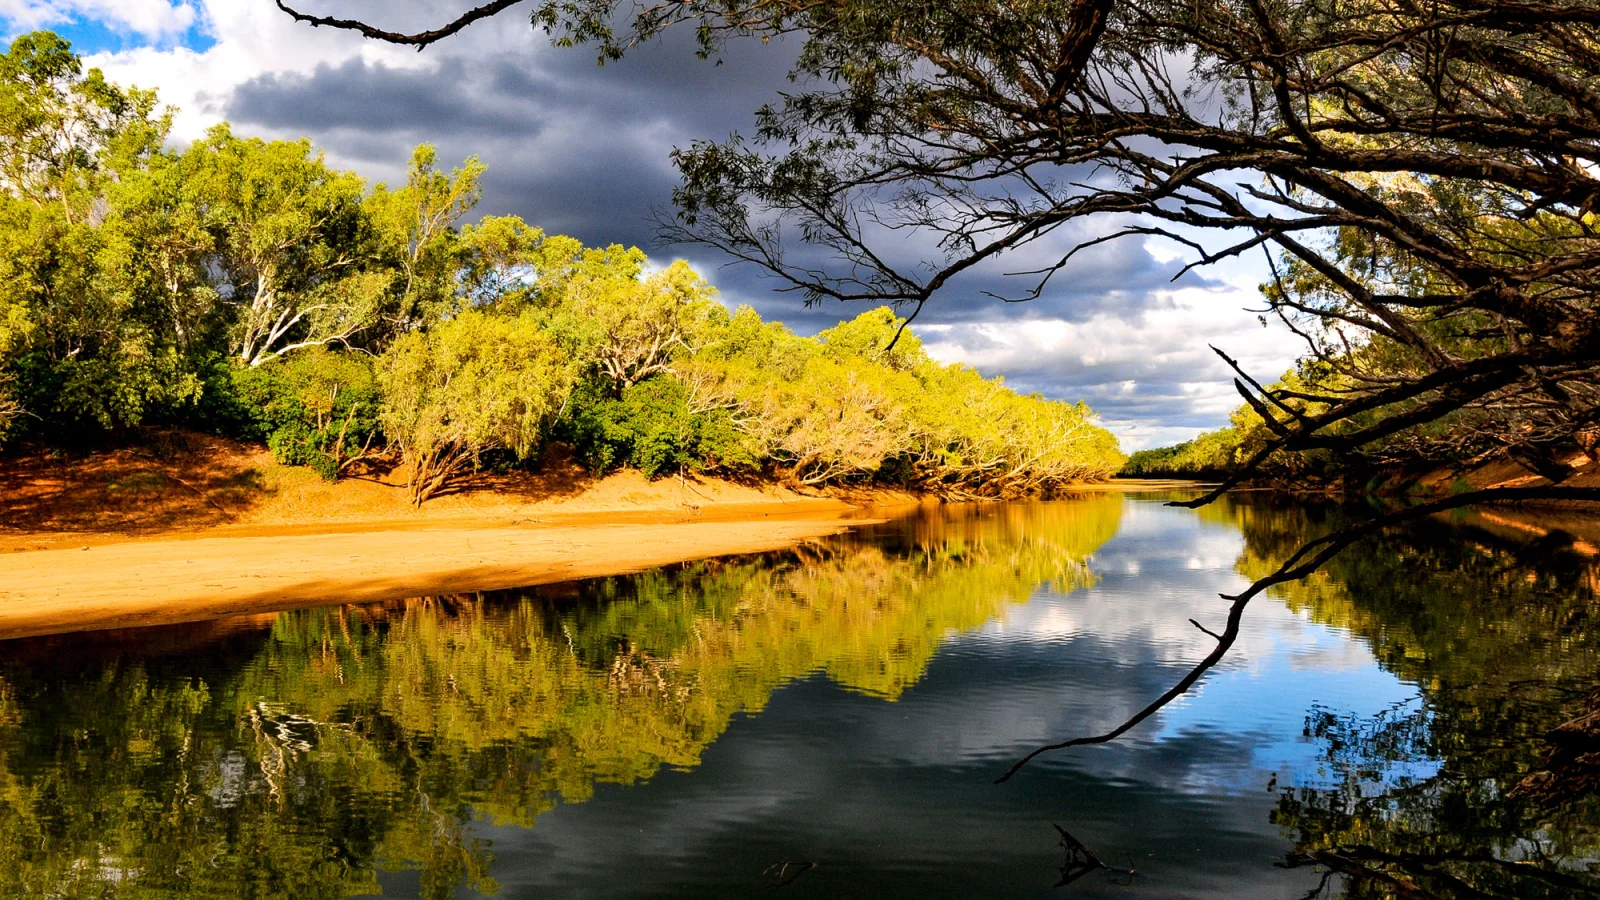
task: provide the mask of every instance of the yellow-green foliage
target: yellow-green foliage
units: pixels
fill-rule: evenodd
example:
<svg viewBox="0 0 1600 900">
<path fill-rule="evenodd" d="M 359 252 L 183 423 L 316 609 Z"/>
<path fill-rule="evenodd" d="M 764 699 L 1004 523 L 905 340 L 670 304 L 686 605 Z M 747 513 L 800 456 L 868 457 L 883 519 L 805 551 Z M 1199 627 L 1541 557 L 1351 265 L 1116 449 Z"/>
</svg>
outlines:
<svg viewBox="0 0 1600 900">
<path fill-rule="evenodd" d="M 1071 484 L 1110 477 L 1124 460 L 1112 435 L 1096 425 L 1086 406 L 1015 394 L 998 379 L 985 379 L 966 366 L 941 364 L 928 357 L 916 336 L 886 307 L 869 311 L 811 338 L 799 338 L 777 323 L 763 323 L 753 310 L 744 307 L 706 330 L 676 373 L 690 389 L 691 405 L 706 409 L 729 408 L 756 456 L 768 459 L 791 481 L 808 486 L 880 478 L 953 495 L 1010 497 L 1051 493 Z"/>
<path fill-rule="evenodd" d="M 54 34 L 19 36 L 0 58 L 0 170 L 0 438 L 17 421 L 49 438 L 158 419 L 260 439 L 261 423 L 305 402 L 287 372 L 301 356 L 330 371 L 342 368 L 339 353 L 378 359 L 382 399 L 377 432 L 368 421 L 318 411 L 265 429 L 284 459 L 315 463 L 331 478 L 352 462 L 339 436 L 358 430 L 361 450 L 394 451 L 410 466 L 412 500 L 419 502 L 480 461 L 485 451 L 525 459 L 550 440 L 567 441 L 594 470 L 628 463 L 654 475 L 689 470 L 775 474 L 802 486 L 884 481 L 963 497 L 1049 494 L 1073 482 L 1109 477 L 1123 462 L 1114 442 L 1084 407 L 1016 393 L 967 369 L 935 363 L 889 308 L 872 310 L 809 339 L 743 310 L 729 315 L 709 283 L 682 261 L 654 270 L 641 250 L 617 245 L 591 248 L 507 216 L 465 224 L 480 196 L 484 167 L 475 157 L 446 172 L 431 146 L 415 148 L 403 182 L 392 188 L 331 167 L 309 141 L 270 141 L 239 135 L 220 123 L 180 152 L 164 147 L 170 116 L 157 111 L 155 94 L 111 86 Z M 279 372 L 240 378 L 227 370 L 280 365 Z"/>
<path fill-rule="evenodd" d="M 561 407 L 571 386 L 571 367 L 562 358 L 554 341 L 526 314 L 516 317 L 469 311 L 429 329 L 401 336 L 380 361 L 379 379 L 383 394 L 382 426 L 390 442 L 399 448 L 409 468 L 412 501 L 420 503 L 488 449 L 505 449 L 526 457 L 536 445 L 545 425 Z"/>
<path fill-rule="evenodd" d="M 1192 440 L 1168 447 L 1137 451 L 1130 455 L 1120 474 L 1138 477 L 1220 477 L 1230 472 L 1243 461 L 1240 453 L 1241 443 L 1240 434 L 1232 426 L 1214 431 L 1203 433 Z"/>
</svg>

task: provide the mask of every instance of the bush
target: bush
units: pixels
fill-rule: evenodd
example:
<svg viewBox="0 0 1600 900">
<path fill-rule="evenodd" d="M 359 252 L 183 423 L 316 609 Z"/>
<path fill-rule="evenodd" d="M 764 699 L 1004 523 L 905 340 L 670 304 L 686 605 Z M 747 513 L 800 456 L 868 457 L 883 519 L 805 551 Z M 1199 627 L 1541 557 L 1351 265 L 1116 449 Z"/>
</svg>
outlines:
<svg viewBox="0 0 1600 900">
<path fill-rule="evenodd" d="M 229 371 L 231 397 L 211 407 L 219 419 L 235 418 L 238 436 L 265 441 L 279 464 L 310 467 L 329 481 L 378 439 L 380 400 L 376 376 L 368 357 L 362 354 L 311 348 L 255 367 L 232 365 Z"/>
<path fill-rule="evenodd" d="M 28 429 L 55 440 L 138 425 L 184 421 L 190 418 L 203 393 L 203 376 L 196 371 L 195 362 L 171 349 L 136 348 L 137 352 L 56 359 L 38 350 L 17 357 L 6 376 L 13 381 L 12 400 L 29 413 Z"/>
<path fill-rule="evenodd" d="M 677 379 L 663 375 L 647 379 L 625 389 L 619 399 L 605 399 L 604 385 L 589 381 L 573 394 L 571 415 L 563 434 L 573 445 L 578 459 L 595 474 L 603 474 L 624 465 L 635 467 L 652 479 L 684 468 L 699 471 L 741 471 L 755 468 L 759 461 L 733 425 L 728 411 L 692 412 L 686 387 Z"/>
<path fill-rule="evenodd" d="M 400 336 L 380 360 L 380 381 L 383 397 L 382 420 L 385 435 L 401 453 L 410 470 L 408 488 L 411 502 L 419 504 L 477 464 L 485 451 L 509 451 L 518 459 L 529 458 L 544 439 L 548 424 L 566 404 L 573 380 L 571 363 L 530 313 L 516 316 L 469 311 L 426 330 Z"/>
</svg>

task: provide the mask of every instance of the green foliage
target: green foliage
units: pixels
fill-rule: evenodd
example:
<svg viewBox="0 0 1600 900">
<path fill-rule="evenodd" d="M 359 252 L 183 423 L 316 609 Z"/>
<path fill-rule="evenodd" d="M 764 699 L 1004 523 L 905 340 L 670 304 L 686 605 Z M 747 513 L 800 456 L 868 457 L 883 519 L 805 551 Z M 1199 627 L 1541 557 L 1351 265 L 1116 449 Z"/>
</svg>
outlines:
<svg viewBox="0 0 1600 900">
<path fill-rule="evenodd" d="M 136 169 L 158 152 L 170 118 L 156 111 L 154 94 L 111 86 L 97 69 L 85 71 L 68 43 L 49 31 L 19 36 L 0 59 L 0 381 L 11 382 L 10 405 L 21 409 L 7 418 L 50 433 L 91 425 L 117 426 L 193 400 L 199 386 L 174 343 L 160 326 L 157 306 L 123 264 L 129 247 L 123 235 L 94 223 L 121 173 Z"/>
<path fill-rule="evenodd" d="M 370 215 L 363 207 L 364 182 L 352 173 L 331 170 L 306 140 L 290 142 L 237 138 L 226 125 L 216 126 L 177 161 L 187 184 L 205 204 L 204 219 L 214 234 L 225 290 L 238 310 L 230 341 L 238 360 L 253 366 L 300 348 L 345 341 L 375 322 L 394 273 L 364 271 L 358 263 L 373 252 Z"/>
<path fill-rule="evenodd" d="M 943 365 L 928 358 L 915 337 L 888 308 L 870 310 L 811 339 L 797 337 L 780 325 L 762 322 L 752 309 L 740 308 L 732 316 L 709 319 L 695 339 L 697 350 L 675 367 L 688 389 L 691 409 L 725 409 L 749 454 L 768 461 L 792 483 L 813 486 L 886 480 L 955 497 L 987 496 L 1004 497 L 1049 494 L 1079 482 L 1109 477 L 1124 461 L 1111 434 L 1095 425 L 1088 407 L 1015 394 L 998 379 L 985 379 L 967 367 Z"/>
<path fill-rule="evenodd" d="M 432 145 L 420 145 L 414 150 L 405 185 L 393 190 L 379 183 L 363 204 L 363 211 L 376 238 L 374 252 L 382 258 L 383 270 L 391 273 L 392 296 L 386 298 L 382 310 L 390 331 L 423 327 L 452 315 L 461 305 L 456 278 L 472 245 L 464 246 L 454 227 L 477 203 L 482 193 L 478 183 L 485 169 L 475 156 L 447 175 L 437 169 L 437 152 Z M 513 241 L 511 247 L 502 242 L 488 242 L 491 249 L 514 255 L 523 249 Z M 521 222 L 513 218 L 507 222 L 513 232 Z"/>
<path fill-rule="evenodd" d="M 231 367 L 231 388 L 249 417 L 244 433 L 266 441 L 276 460 L 282 464 L 308 466 L 329 480 L 336 478 L 342 468 L 369 446 L 377 434 L 381 403 L 372 361 L 364 355 L 315 348 L 256 367 Z"/>
<path fill-rule="evenodd" d="M 690 337 L 724 312 L 714 301 L 715 290 L 681 260 L 658 272 L 644 274 L 645 257 L 640 250 L 611 247 L 601 257 L 584 259 L 580 269 L 565 276 L 549 302 L 548 326 L 615 396 L 645 379 L 668 371 L 690 348 Z"/>
<path fill-rule="evenodd" d="M 1243 461 L 1239 456 L 1240 439 L 1237 431 L 1230 427 L 1204 433 L 1189 441 L 1168 447 L 1137 451 L 1130 455 L 1120 474 L 1131 477 L 1212 478 L 1224 477 Z"/>
<path fill-rule="evenodd" d="M 660 375 L 627 387 L 618 400 L 604 396 L 604 389 L 590 381 L 573 397 L 571 421 L 563 427 L 564 436 L 572 442 L 579 458 L 591 471 L 602 474 L 622 465 L 632 466 L 652 478 L 680 470 L 738 472 L 755 470 L 761 462 L 742 441 L 727 410 L 691 411 L 686 387 L 671 376 Z"/>
<path fill-rule="evenodd" d="M 1278 400 L 1270 407 L 1242 404 L 1231 413 L 1229 426 L 1203 434 L 1179 445 L 1135 452 L 1120 473 L 1125 476 L 1221 479 L 1239 470 L 1276 438 L 1272 428 L 1262 417 L 1263 408 L 1281 424 L 1296 416 L 1318 416 L 1330 407 L 1324 402 L 1304 398 L 1345 393 L 1355 383 L 1345 367 L 1363 368 L 1370 374 L 1406 367 L 1408 356 L 1383 339 L 1345 350 L 1337 366 L 1324 359 L 1304 359 L 1266 390 Z M 1279 452 L 1257 468 L 1258 476 L 1265 481 L 1305 486 L 1333 483 L 1376 484 L 1398 471 L 1433 468 L 1483 458 L 1501 446 L 1492 436 L 1505 426 L 1478 410 L 1463 410 L 1371 442 L 1360 448 L 1337 453 L 1326 449 Z M 1388 412 L 1356 415 L 1327 429 L 1327 434 L 1337 435 L 1379 423 Z"/>
<path fill-rule="evenodd" d="M 83 65 L 68 43 L 48 31 L 17 37 L 0 60 L 0 385 L 0 436 L 19 425 L 50 440 L 154 421 L 270 436 L 288 427 L 273 443 L 285 457 L 325 465 L 332 449 L 313 413 L 259 428 L 278 412 L 246 409 L 237 389 L 261 399 L 246 378 L 239 386 L 218 362 L 227 356 L 249 367 L 331 346 L 381 351 L 397 332 L 452 313 L 478 249 L 459 240 L 454 226 L 476 201 L 482 166 L 472 160 L 448 175 L 438 172 L 433 148 L 418 147 L 405 186 L 368 188 L 357 175 L 332 169 L 307 141 L 268 141 L 236 136 L 224 123 L 181 152 L 163 148 L 170 118 L 153 93 L 119 88 Z"/>
<path fill-rule="evenodd" d="M 937 364 L 890 308 L 874 309 L 806 339 L 743 308 L 729 314 L 708 282 L 682 261 L 654 270 L 638 247 L 589 247 L 505 216 L 460 227 L 479 199 L 483 166 L 475 158 L 446 173 L 431 146 L 416 147 L 404 183 L 391 188 L 330 167 L 308 141 L 271 141 L 239 136 L 222 123 L 180 153 L 161 148 L 168 121 L 152 94 L 121 90 L 82 66 L 65 41 L 43 32 L 18 39 L 0 64 L 0 108 L 20 111 L 0 128 L 0 435 L 21 422 L 50 436 L 153 422 L 200 426 L 266 442 L 282 464 L 309 466 L 330 479 L 374 448 L 397 452 L 409 469 L 412 500 L 419 503 L 475 467 L 528 461 L 550 439 L 566 440 L 593 472 L 631 465 L 653 477 L 676 471 L 771 474 L 811 488 L 885 481 L 956 497 L 1049 494 L 1080 481 L 1107 477 L 1122 461 L 1114 441 L 1085 407 L 1017 394 L 967 368 Z"/>
</svg>

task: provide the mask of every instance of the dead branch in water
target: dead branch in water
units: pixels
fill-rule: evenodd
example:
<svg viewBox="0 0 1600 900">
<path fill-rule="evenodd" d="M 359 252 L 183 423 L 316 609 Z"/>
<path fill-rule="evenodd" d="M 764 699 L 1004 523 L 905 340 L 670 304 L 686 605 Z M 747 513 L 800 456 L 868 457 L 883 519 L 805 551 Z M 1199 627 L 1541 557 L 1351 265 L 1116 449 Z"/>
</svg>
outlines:
<svg viewBox="0 0 1600 900">
<path fill-rule="evenodd" d="M 1307 577 L 1353 543 L 1398 525 L 1454 509 L 1496 502 L 1540 500 L 1570 500 L 1600 502 L 1600 488 L 1545 486 L 1520 488 L 1494 488 L 1474 491 L 1392 512 L 1348 527 L 1305 543 L 1271 574 L 1254 582 L 1238 595 L 1219 595 L 1230 602 L 1225 627 L 1212 650 L 1173 686 L 1151 703 L 1110 731 L 1095 735 L 1075 738 L 1037 748 L 1012 765 L 995 783 L 1006 782 L 1031 761 L 1044 753 L 1080 746 L 1107 743 L 1123 735 L 1189 691 L 1206 673 L 1220 662 L 1237 641 L 1244 611 L 1252 600 L 1271 587 Z"/>
</svg>

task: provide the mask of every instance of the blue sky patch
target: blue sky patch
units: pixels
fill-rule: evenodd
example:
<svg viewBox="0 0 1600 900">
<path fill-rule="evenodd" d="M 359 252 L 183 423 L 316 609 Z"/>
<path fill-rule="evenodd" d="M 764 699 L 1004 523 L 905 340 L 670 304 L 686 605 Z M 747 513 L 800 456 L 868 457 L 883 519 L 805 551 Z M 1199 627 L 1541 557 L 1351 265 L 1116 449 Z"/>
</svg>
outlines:
<svg viewBox="0 0 1600 900">
<path fill-rule="evenodd" d="M 197 18 L 194 26 L 183 33 L 154 40 L 117 23 L 110 24 L 90 17 L 74 16 L 71 20 L 42 26 L 42 30 L 51 30 L 70 41 L 75 51 L 83 55 L 131 50 L 147 46 L 166 48 L 181 46 L 202 53 L 217 43 L 202 18 Z M 12 22 L 7 19 L 5 29 L 7 41 L 22 31 Z"/>
</svg>

